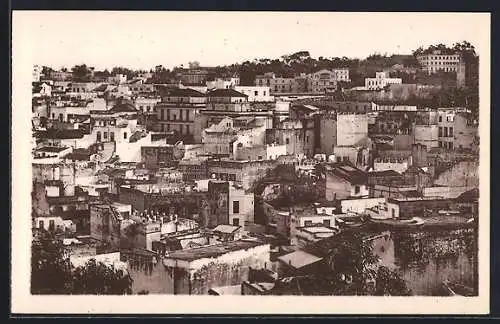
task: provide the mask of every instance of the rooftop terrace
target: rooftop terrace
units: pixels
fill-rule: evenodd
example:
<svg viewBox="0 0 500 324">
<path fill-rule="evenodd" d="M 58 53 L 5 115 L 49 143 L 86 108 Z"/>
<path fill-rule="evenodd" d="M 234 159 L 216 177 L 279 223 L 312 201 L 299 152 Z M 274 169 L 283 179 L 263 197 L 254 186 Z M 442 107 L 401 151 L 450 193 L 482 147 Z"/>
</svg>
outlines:
<svg viewBox="0 0 500 324">
<path fill-rule="evenodd" d="M 223 255 L 229 253 L 240 250 L 244 250 L 256 247 L 262 245 L 267 244 L 263 242 L 255 240 L 239 240 L 237 241 L 225 242 L 223 243 L 205 246 L 189 249 L 177 251 L 170 253 L 167 257 L 167 259 L 181 260 L 188 261 L 192 261 L 205 258 L 215 258 Z"/>
</svg>

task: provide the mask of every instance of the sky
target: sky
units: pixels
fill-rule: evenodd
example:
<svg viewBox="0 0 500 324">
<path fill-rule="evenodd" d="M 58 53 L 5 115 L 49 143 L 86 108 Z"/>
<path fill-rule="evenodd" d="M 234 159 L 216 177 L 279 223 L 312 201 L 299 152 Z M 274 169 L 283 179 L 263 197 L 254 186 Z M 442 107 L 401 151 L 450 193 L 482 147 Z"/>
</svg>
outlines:
<svg viewBox="0 0 500 324">
<path fill-rule="evenodd" d="M 135 69 L 150 69 L 157 65 L 162 65 L 168 68 L 181 65 L 187 66 L 189 61 L 198 61 L 203 66 L 225 65 L 260 58 L 278 58 L 283 55 L 305 50 L 310 52 L 311 56 L 364 58 L 372 53 L 409 54 L 418 47 L 441 43 L 449 45 L 466 40 L 474 44 L 481 55 L 478 45 L 484 32 L 484 20 L 489 20 L 489 14 L 452 13 L 372 13 L 236 12 L 198 12 L 84 11 L 13 11 L 13 45 L 18 41 L 24 52 L 28 51 L 35 64 L 45 65 L 57 69 L 84 63 L 99 70 L 120 66 Z"/>
</svg>

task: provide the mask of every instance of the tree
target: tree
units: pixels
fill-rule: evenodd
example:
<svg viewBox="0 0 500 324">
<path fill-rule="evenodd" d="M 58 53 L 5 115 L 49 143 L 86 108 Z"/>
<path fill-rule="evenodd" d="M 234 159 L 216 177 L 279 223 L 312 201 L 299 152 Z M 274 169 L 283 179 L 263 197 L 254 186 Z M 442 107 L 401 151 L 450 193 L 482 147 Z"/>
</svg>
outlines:
<svg viewBox="0 0 500 324">
<path fill-rule="evenodd" d="M 191 62 L 188 62 L 189 69 L 195 69 L 199 68 L 200 64 L 199 62 L 195 61 Z"/>
<path fill-rule="evenodd" d="M 91 258 L 84 266 L 81 266 L 73 270 L 72 279 L 72 294 L 110 294 L 115 295 L 132 294 L 132 289 L 131 291 L 132 280 L 129 275 L 121 270 L 106 265 Z"/>
<path fill-rule="evenodd" d="M 71 70 L 73 74 L 73 80 L 79 82 L 87 82 L 90 80 L 91 70 L 90 68 L 89 68 L 84 64 L 80 65 L 75 65 Z"/>
<path fill-rule="evenodd" d="M 69 257 L 60 242 L 47 232 L 42 232 L 37 239 L 32 242 L 32 250 L 31 265 L 32 269 L 31 278 L 31 290 L 32 294 L 64 294 L 70 292 L 70 281 L 71 265 L 69 261 Z"/>
<path fill-rule="evenodd" d="M 131 79 L 137 76 L 137 72 L 124 67 L 113 67 L 113 68 L 110 74 L 113 75 L 121 74 L 126 75 L 128 79 Z"/>
<path fill-rule="evenodd" d="M 69 259 L 69 255 L 61 241 L 56 238 L 54 233 L 43 231 L 33 240 L 32 249 L 32 255 L 31 294 L 130 294 L 131 290 L 132 280 L 128 273 L 122 271 L 106 265 L 93 259 L 89 260 L 85 265 L 74 268 Z"/>
<path fill-rule="evenodd" d="M 322 240 L 306 248 L 308 252 L 324 257 L 324 268 L 318 276 L 323 285 L 328 285 L 333 295 L 408 295 L 412 293 L 407 287 L 405 281 L 401 279 L 398 273 L 390 270 L 386 267 L 378 266 L 379 258 L 374 254 L 372 246 L 370 242 L 366 241 L 360 233 L 346 230 L 333 237 Z M 375 283 L 374 288 L 371 283 Z"/>
<path fill-rule="evenodd" d="M 53 70 L 52 68 L 47 66 L 43 66 L 42 69 L 42 74 L 45 76 L 49 76 L 50 74 Z"/>
<path fill-rule="evenodd" d="M 408 288 L 405 282 L 399 275 L 396 271 L 390 269 L 384 266 L 378 268 L 375 285 L 375 290 L 374 294 L 378 296 L 407 296 L 411 295 L 411 291 Z"/>
</svg>

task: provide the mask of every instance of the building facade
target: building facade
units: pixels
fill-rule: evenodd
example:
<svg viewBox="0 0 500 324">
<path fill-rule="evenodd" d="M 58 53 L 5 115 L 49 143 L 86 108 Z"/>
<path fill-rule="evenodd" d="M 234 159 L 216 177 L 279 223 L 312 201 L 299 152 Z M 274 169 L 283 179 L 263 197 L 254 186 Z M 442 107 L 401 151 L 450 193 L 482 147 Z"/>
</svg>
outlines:
<svg viewBox="0 0 500 324">
<path fill-rule="evenodd" d="M 417 59 L 421 66 L 421 69 L 429 74 L 432 74 L 440 71 L 449 72 L 458 72 L 460 59 L 461 55 L 459 53 L 447 54 L 443 53 L 437 50 L 430 53 L 417 56 Z"/>
<path fill-rule="evenodd" d="M 376 72 L 376 74 L 375 78 L 365 78 L 365 88 L 369 90 L 379 90 L 383 89 L 388 86 L 394 84 L 402 84 L 402 79 L 400 78 L 390 78 L 388 74 L 385 72 Z"/>
<path fill-rule="evenodd" d="M 167 95 L 156 105 L 157 115 L 158 131 L 165 132 L 176 131 L 180 134 L 190 135 L 192 136 L 194 132 L 194 120 L 199 111 L 206 108 L 207 98 L 201 93 L 192 89 L 175 89 Z"/>
</svg>

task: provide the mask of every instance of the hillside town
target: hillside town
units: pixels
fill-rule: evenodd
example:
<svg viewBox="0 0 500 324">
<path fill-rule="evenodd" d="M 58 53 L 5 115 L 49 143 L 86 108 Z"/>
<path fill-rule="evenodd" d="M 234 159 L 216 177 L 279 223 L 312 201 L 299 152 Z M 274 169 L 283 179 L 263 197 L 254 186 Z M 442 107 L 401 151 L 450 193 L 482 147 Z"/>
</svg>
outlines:
<svg viewBox="0 0 500 324">
<path fill-rule="evenodd" d="M 84 64 L 59 69 L 38 65 L 33 66 L 32 91 L 32 293 L 59 293 L 215 295 L 477 295 L 477 238 L 479 183 L 479 140 L 478 57 L 472 44 L 465 42 L 450 47 L 440 44 L 405 54 L 374 54 L 365 59 L 313 57 L 306 50 L 274 59 L 262 59 L 224 66 L 206 67 L 197 62 L 169 69 L 158 65 L 146 72 L 115 66 L 101 72 Z M 115 270 L 127 289 L 119 290 L 117 285 L 91 282 L 85 275 L 98 266 Z M 66 290 L 67 281 L 54 288 L 48 286 L 69 273 L 72 291 Z M 64 252 L 64 271 L 56 266 L 58 248 Z M 40 268 L 40 259 L 51 258 L 54 264 Z"/>
</svg>

